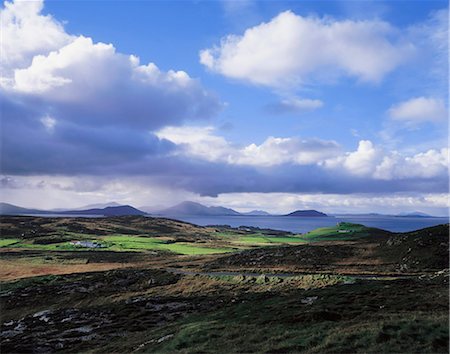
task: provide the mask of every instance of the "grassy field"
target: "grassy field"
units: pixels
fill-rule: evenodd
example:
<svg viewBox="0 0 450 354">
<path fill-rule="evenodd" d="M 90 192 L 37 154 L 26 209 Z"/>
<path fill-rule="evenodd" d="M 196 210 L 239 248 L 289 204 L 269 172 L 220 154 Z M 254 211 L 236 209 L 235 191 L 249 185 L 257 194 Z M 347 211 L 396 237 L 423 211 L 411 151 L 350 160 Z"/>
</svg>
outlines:
<svg viewBox="0 0 450 354">
<path fill-rule="evenodd" d="M 7 247 L 17 243 L 21 240 L 12 238 L 13 239 L 0 239 L 0 247 Z"/>
<path fill-rule="evenodd" d="M 336 226 L 330 227 L 319 228 L 309 232 L 301 236 L 302 239 L 309 242 L 320 241 L 331 241 L 348 240 L 366 237 L 374 233 L 383 233 L 383 231 L 381 230 L 369 228 L 363 225 L 357 224 L 348 223 L 340 222 Z"/>
</svg>

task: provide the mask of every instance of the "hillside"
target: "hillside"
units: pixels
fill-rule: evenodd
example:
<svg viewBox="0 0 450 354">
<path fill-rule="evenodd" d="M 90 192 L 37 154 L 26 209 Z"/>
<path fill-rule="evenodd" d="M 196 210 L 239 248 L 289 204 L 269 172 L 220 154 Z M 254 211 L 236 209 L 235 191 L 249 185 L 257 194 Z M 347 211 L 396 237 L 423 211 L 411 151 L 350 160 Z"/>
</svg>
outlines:
<svg viewBox="0 0 450 354">
<path fill-rule="evenodd" d="M 378 353 L 396 352 L 448 353 L 448 225 L 398 234 L 354 224 L 344 223 L 299 235 L 255 228 L 202 227 L 170 219 L 139 216 L 101 217 L 97 218 L 2 216 L 0 220 L 0 263 L 1 353 L 45 352 L 136 353 L 186 353 L 213 353 L 226 351 L 232 353 L 321 353 L 325 352 Z"/>
<path fill-rule="evenodd" d="M 362 225 L 345 224 L 334 228 L 318 229 L 302 237 L 310 242 L 297 246 L 265 248 L 248 250 L 235 254 L 224 256 L 207 265 L 207 269 L 227 269 L 234 268 L 254 270 L 259 269 L 275 271 L 318 272 L 354 273 L 375 274 L 395 274 L 438 271 L 448 267 L 449 261 L 449 228 L 448 224 L 420 230 L 408 233 L 393 233 L 373 228 L 367 228 Z"/>
</svg>

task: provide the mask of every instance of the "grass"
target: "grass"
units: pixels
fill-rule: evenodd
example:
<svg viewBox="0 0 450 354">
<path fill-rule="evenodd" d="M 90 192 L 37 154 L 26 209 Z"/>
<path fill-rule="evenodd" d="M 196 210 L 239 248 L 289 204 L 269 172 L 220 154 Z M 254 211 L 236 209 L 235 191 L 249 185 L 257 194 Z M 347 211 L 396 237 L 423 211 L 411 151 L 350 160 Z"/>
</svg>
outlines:
<svg viewBox="0 0 450 354">
<path fill-rule="evenodd" d="M 256 236 L 242 236 L 244 237 L 240 237 L 234 242 L 238 243 L 251 244 L 257 245 L 258 244 L 274 244 L 293 243 L 297 243 L 308 242 L 303 239 L 299 237 L 291 237 L 287 236 L 281 237 Z"/>
<path fill-rule="evenodd" d="M 325 227 L 316 229 L 305 234 L 300 237 L 307 242 L 318 241 L 331 241 L 348 240 L 356 238 L 368 236 L 370 229 L 363 225 L 342 222 L 335 226 L 331 227 Z"/>
<path fill-rule="evenodd" d="M 0 239 L 0 247 L 6 247 L 17 243 L 21 241 L 18 239 Z"/>
<path fill-rule="evenodd" d="M 375 282 L 370 284 L 356 284 L 349 287 L 331 287 L 276 295 L 262 294 L 239 298 L 232 304 L 206 314 L 192 315 L 179 322 L 176 326 L 164 327 L 150 334 L 155 340 L 142 348 L 146 352 L 171 353 L 177 352 L 188 353 L 200 353 L 222 352 L 225 347 L 228 353 L 257 352 L 293 352 L 320 353 L 327 352 L 350 353 L 379 353 L 426 352 L 439 353 L 448 351 L 448 314 L 444 311 L 439 311 L 438 301 L 433 300 L 433 311 L 428 311 L 417 307 L 417 292 L 421 292 L 420 296 L 424 296 L 425 288 L 415 287 L 408 289 L 393 287 L 386 289 L 386 283 Z M 311 305 L 305 305 L 301 300 L 310 296 L 315 299 Z M 157 339 L 170 335 L 169 339 L 158 343 Z M 380 292 L 381 288 L 386 294 Z"/>
<path fill-rule="evenodd" d="M 107 243 L 109 249 L 118 250 L 162 250 L 185 255 L 194 255 L 209 254 L 231 252 L 235 250 L 231 248 L 200 247 L 190 243 L 172 242 L 162 239 L 147 237 L 119 236 L 108 236 L 101 238 Z"/>
<path fill-rule="evenodd" d="M 14 244 L 14 247 L 20 248 L 53 251 L 137 251 L 160 250 L 185 255 L 196 255 L 222 253 L 235 251 L 235 248 L 213 247 L 202 247 L 191 243 L 171 242 L 163 239 L 148 237 L 141 237 L 120 235 L 118 236 L 108 236 L 93 240 L 105 246 L 101 248 L 87 248 L 74 245 L 69 242 L 65 242 L 48 244 L 42 244 L 23 242 L 19 240 L 8 239 L 2 241 L 11 241 L 9 244 Z M 0 247 L 4 247 L 9 243 L 5 242 L 5 245 L 1 245 Z"/>
</svg>

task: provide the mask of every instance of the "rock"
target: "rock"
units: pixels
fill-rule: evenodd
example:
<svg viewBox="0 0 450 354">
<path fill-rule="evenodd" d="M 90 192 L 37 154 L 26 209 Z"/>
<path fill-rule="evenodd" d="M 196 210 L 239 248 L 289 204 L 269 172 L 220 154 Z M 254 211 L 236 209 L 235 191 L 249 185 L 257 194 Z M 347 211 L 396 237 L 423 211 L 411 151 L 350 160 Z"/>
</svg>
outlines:
<svg viewBox="0 0 450 354">
<path fill-rule="evenodd" d="M 173 337 L 175 335 L 171 334 L 169 334 L 160 338 L 155 342 L 160 343 L 169 339 Z"/>
<path fill-rule="evenodd" d="M 311 297 L 307 297 L 303 299 L 301 299 L 301 303 L 307 305 L 312 305 L 318 298 L 318 296 L 313 296 Z"/>
</svg>

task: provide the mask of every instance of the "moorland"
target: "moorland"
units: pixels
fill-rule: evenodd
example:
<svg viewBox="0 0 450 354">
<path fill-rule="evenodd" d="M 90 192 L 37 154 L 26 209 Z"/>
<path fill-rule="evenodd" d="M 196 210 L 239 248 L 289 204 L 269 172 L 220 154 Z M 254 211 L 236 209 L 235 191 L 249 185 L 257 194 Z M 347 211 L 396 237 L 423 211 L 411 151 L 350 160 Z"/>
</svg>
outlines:
<svg viewBox="0 0 450 354">
<path fill-rule="evenodd" d="M 303 353 L 411 352 L 448 353 L 449 268 L 449 225 L 442 225 L 406 233 L 394 233 L 357 224 L 342 223 L 302 234 L 248 227 L 233 228 L 225 226 L 204 227 L 165 218 L 152 218 L 137 215 L 105 218 L 0 216 L 1 353 L 54 352 L 124 353 L 132 352 L 185 353 L 251 353 Z"/>
</svg>

